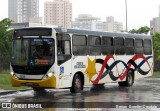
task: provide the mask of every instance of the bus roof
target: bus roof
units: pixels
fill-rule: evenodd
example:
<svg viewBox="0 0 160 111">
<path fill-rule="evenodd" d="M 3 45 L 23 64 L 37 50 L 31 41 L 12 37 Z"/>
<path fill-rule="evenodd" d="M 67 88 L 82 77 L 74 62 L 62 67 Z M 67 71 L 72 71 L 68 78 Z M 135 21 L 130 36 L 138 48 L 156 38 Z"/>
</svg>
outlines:
<svg viewBox="0 0 160 111">
<path fill-rule="evenodd" d="M 57 28 L 53 28 L 55 29 L 57 33 L 71 33 L 81 35 L 99 35 L 103 36 L 116 37 L 120 37 L 135 38 L 140 38 L 151 39 L 151 36 L 150 35 L 140 34 L 134 34 L 122 32 L 112 32 L 98 31 L 83 30 L 77 29 L 71 29 Z"/>
<path fill-rule="evenodd" d="M 80 35 L 94 35 L 99 36 L 100 34 L 100 36 L 115 37 L 119 37 L 134 38 L 142 38 L 149 39 L 153 38 L 149 35 L 143 34 L 133 34 L 125 32 L 114 32 L 100 31 L 94 31 L 86 30 L 78 29 L 74 29 L 60 28 L 50 27 L 44 26 L 46 27 L 30 27 L 24 28 L 14 29 L 16 30 L 35 29 L 39 28 L 40 29 L 46 28 L 49 29 L 49 28 L 52 29 L 50 28 L 56 29 L 54 30 L 58 33 L 68 33 Z"/>
</svg>

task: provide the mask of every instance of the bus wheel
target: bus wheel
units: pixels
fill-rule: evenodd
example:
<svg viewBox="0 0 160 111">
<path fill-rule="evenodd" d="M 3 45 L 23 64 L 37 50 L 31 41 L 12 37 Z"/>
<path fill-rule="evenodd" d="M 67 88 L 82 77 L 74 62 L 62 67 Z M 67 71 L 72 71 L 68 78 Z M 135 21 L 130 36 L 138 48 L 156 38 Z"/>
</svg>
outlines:
<svg viewBox="0 0 160 111">
<path fill-rule="evenodd" d="M 81 76 L 78 74 L 76 74 L 73 79 L 72 86 L 70 89 L 70 92 L 73 93 L 78 93 L 82 91 L 83 90 L 83 86 Z"/>
<path fill-rule="evenodd" d="M 33 90 L 37 92 L 44 92 L 46 90 L 44 88 L 40 87 L 32 87 Z"/>
<path fill-rule="evenodd" d="M 129 71 L 126 78 L 126 81 L 120 82 L 118 82 L 119 86 L 122 87 L 129 87 L 133 85 L 134 81 L 134 75 L 132 71 Z"/>
</svg>

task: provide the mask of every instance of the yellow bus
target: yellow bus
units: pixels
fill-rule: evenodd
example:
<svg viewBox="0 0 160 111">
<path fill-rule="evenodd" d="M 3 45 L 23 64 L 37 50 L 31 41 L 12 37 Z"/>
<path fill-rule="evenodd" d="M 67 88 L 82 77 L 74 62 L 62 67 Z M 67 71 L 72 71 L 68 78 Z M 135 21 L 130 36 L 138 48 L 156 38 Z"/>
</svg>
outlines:
<svg viewBox="0 0 160 111">
<path fill-rule="evenodd" d="M 34 91 L 41 91 L 45 89 L 52 88 L 70 88 L 71 93 L 77 93 L 83 90 L 84 85 L 102 85 L 108 82 L 118 82 L 119 86 L 124 87 L 128 87 L 133 85 L 134 80 L 145 77 L 151 76 L 153 73 L 153 56 L 152 41 L 152 37 L 148 35 L 110 32 L 93 31 L 74 29 L 57 28 L 49 27 L 34 27 L 28 28 L 15 29 L 12 38 L 12 58 L 10 67 L 11 71 L 11 80 L 12 86 L 18 87 L 19 86 L 27 86 L 32 87 Z"/>
</svg>

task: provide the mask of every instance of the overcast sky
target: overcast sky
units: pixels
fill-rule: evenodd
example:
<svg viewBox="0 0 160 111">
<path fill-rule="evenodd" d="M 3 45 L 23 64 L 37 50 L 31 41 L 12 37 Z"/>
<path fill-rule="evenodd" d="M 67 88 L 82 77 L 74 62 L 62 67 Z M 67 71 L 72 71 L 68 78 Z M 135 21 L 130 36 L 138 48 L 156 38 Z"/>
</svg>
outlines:
<svg viewBox="0 0 160 111">
<path fill-rule="evenodd" d="M 100 19 L 103 21 L 105 21 L 107 16 L 111 16 L 115 17 L 115 21 L 122 22 L 123 22 L 124 28 L 125 30 L 125 0 L 70 0 L 73 6 L 73 20 L 80 14 L 90 14 L 96 17 L 102 18 Z M 128 6 L 128 27 L 129 29 L 138 28 L 145 25 L 149 26 L 150 24 L 150 20 L 154 17 L 160 16 L 159 15 L 159 10 L 158 6 L 160 5 L 160 0 L 127 0 Z M 8 0 L 1 0 L 0 7 L 0 20 L 2 20 L 4 18 L 8 17 Z M 47 1 L 52 1 L 50 0 L 39 0 L 40 2 L 40 8 L 39 6 L 40 12 L 40 16 L 43 17 L 44 11 L 44 2 Z"/>
</svg>

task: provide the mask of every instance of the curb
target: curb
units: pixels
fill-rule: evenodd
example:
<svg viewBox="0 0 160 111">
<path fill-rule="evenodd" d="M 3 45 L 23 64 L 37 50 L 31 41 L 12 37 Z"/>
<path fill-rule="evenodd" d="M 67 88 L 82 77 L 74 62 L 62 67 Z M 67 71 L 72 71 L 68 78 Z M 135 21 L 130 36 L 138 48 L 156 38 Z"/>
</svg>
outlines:
<svg viewBox="0 0 160 111">
<path fill-rule="evenodd" d="M 0 92 L 0 95 L 12 94 L 20 91 L 21 92 L 23 92 L 28 91 L 33 89 L 25 89 L 23 90 L 12 90 L 4 91 Z"/>
</svg>

